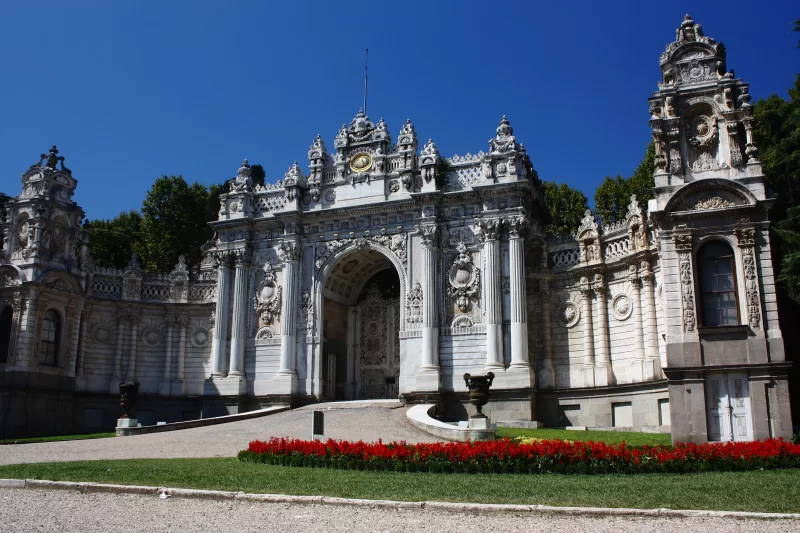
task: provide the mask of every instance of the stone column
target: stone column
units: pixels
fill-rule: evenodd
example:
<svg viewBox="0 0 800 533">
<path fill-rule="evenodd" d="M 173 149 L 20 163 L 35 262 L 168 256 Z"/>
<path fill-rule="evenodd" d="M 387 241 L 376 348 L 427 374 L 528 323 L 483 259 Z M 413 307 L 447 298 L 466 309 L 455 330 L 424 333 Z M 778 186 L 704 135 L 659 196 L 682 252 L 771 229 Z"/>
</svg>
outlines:
<svg viewBox="0 0 800 533">
<path fill-rule="evenodd" d="M 608 315 L 607 292 L 605 281 L 602 274 L 595 274 L 594 291 L 597 297 L 598 313 L 598 332 L 597 330 L 598 343 L 597 358 L 595 362 L 595 386 L 605 386 L 613 384 L 613 376 L 610 358 L 610 350 L 608 326 Z"/>
<path fill-rule="evenodd" d="M 88 326 L 88 319 L 91 310 L 89 306 L 85 306 L 81 318 L 78 351 L 76 365 L 76 376 L 83 376 L 85 369 L 85 358 L 86 338 Z"/>
<path fill-rule="evenodd" d="M 128 372 L 130 375 L 129 377 L 134 381 L 136 377 L 138 353 L 138 313 L 132 312 L 130 318 L 130 351 L 129 355 L 130 361 Z"/>
<path fill-rule="evenodd" d="M 117 316 L 116 341 L 116 347 L 114 355 L 113 372 L 111 378 L 110 389 L 113 394 L 115 390 L 118 394 L 118 384 L 122 377 L 122 363 L 124 340 L 124 334 L 125 314 L 123 309 L 117 309 Z"/>
<path fill-rule="evenodd" d="M 249 251 L 241 250 L 235 257 L 236 264 L 233 307 L 231 354 L 230 361 L 229 376 L 244 377 L 244 367 L 245 345 L 247 338 L 247 320 L 250 312 L 248 303 L 249 259 Z"/>
<path fill-rule="evenodd" d="M 217 303 L 215 311 L 215 323 L 214 334 L 212 344 L 212 377 L 224 377 L 226 374 L 225 369 L 226 349 L 229 319 L 231 310 L 230 288 L 232 273 L 231 269 L 228 263 L 229 258 L 229 254 L 221 254 L 218 258 L 220 262 L 218 270 L 217 291 Z"/>
<path fill-rule="evenodd" d="M 500 230 L 500 220 L 489 220 L 482 225 L 486 239 L 485 244 L 486 256 L 486 266 L 484 274 L 485 284 L 485 299 L 484 306 L 485 310 L 487 349 L 487 359 L 484 372 L 495 371 L 504 369 L 502 321 L 502 300 L 501 277 L 500 246 L 499 236 Z"/>
<path fill-rule="evenodd" d="M 530 387 L 534 385 L 533 374 L 529 361 L 529 352 L 526 298 L 525 260 L 524 235 L 527 228 L 527 220 L 523 217 L 515 217 L 508 220 L 509 236 L 510 284 L 511 344 L 511 359 L 509 371 L 521 373 L 521 380 L 517 380 L 510 386 Z"/>
<path fill-rule="evenodd" d="M 660 364 L 660 357 L 658 349 L 658 341 L 656 307 L 654 285 L 654 275 L 647 260 L 641 263 L 642 271 L 641 277 L 642 287 L 642 311 L 644 315 L 645 349 L 645 356 L 647 361 L 643 375 L 645 380 L 657 379 L 661 377 Z"/>
<path fill-rule="evenodd" d="M 438 391 L 440 375 L 438 361 L 438 325 L 437 260 L 438 251 L 437 242 L 437 229 L 435 225 L 421 228 L 423 267 L 423 298 L 422 321 L 422 358 L 420 368 L 416 378 L 416 390 L 421 391 Z"/>
<path fill-rule="evenodd" d="M 551 293 L 548 279 L 543 277 L 540 281 L 540 289 L 543 337 L 544 347 L 543 345 L 544 357 L 543 364 L 539 374 L 540 387 L 545 388 L 553 388 L 555 385 L 555 374 L 553 362 L 552 335 L 552 320 Z"/>
<path fill-rule="evenodd" d="M 641 280 L 639 278 L 636 265 L 631 265 L 629 270 L 630 274 L 629 279 L 632 289 L 632 299 L 634 323 L 634 340 L 635 358 L 630 367 L 632 382 L 641 382 L 645 380 L 644 362 L 645 356 L 643 328 L 643 324 Z"/>
<path fill-rule="evenodd" d="M 583 315 L 581 318 L 583 325 L 583 362 L 584 386 L 590 387 L 595 386 L 595 378 L 594 367 L 595 361 L 593 331 L 592 301 L 593 293 L 589 285 L 588 279 L 584 277 L 581 281 L 582 286 L 581 290 L 583 297 Z"/>
<path fill-rule="evenodd" d="M 284 262 L 283 277 L 283 299 L 281 303 L 281 340 L 280 365 L 278 375 L 275 379 L 279 382 L 276 387 L 277 394 L 291 394 L 295 391 L 297 376 L 295 368 L 295 362 L 297 346 L 296 325 L 296 307 L 299 300 L 298 295 L 299 260 L 301 255 L 301 246 L 295 241 L 284 241 L 278 248 L 279 258 Z"/>
<path fill-rule="evenodd" d="M 166 320 L 167 325 L 166 340 L 165 339 L 166 347 L 166 352 L 163 373 L 163 381 L 168 383 L 171 379 L 172 353 L 172 346 L 173 332 L 175 320 L 173 316 L 168 316 Z"/>
<path fill-rule="evenodd" d="M 176 372 L 176 380 L 180 382 L 184 382 L 185 374 L 186 342 L 187 334 L 188 317 L 178 317 L 175 322 L 179 325 L 179 333 L 178 356 Z"/>
</svg>

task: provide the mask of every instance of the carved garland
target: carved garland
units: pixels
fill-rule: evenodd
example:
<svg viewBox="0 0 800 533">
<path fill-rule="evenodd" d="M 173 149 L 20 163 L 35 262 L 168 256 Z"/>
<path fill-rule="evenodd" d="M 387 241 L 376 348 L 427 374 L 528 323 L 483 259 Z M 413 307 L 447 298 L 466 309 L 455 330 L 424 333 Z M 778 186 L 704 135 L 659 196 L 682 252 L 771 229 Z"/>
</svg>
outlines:
<svg viewBox="0 0 800 533">
<path fill-rule="evenodd" d="M 683 319 L 685 331 L 695 331 L 696 322 L 694 300 L 694 294 L 692 278 L 691 261 L 691 254 L 688 252 L 683 252 L 679 254 L 679 260 L 681 281 L 683 300 Z"/>
<path fill-rule="evenodd" d="M 735 231 L 738 243 L 741 250 L 743 267 L 745 278 L 746 299 L 748 311 L 748 323 L 752 328 L 756 328 L 760 327 L 760 297 L 758 291 L 758 284 L 756 271 L 755 254 L 755 229 L 740 229 Z"/>
<path fill-rule="evenodd" d="M 420 284 L 417 280 L 407 295 L 405 315 L 406 315 L 406 329 L 417 329 L 421 326 L 422 320 L 423 292 Z"/>
<path fill-rule="evenodd" d="M 368 242 L 372 242 L 383 245 L 394 253 L 398 258 L 405 268 L 407 265 L 407 251 L 406 242 L 407 236 L 404 234 L 367 236 L 356 238 L 338 239 L 316 244 L 315 249 L 316 258 L 315 261 L 315 269 L 318 271 L 333 254 L 342 247 L 353 244 L 358 248 L 363 248 L 367 246 Z"/>
</svg>

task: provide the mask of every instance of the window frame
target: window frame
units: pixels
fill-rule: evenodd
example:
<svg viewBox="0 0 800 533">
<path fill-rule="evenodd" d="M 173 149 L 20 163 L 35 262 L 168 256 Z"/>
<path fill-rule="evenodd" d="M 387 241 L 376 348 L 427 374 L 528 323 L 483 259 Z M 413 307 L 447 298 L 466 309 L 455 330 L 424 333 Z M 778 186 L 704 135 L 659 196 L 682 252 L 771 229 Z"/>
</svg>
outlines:
<svg viewBox="0 0 800 533">
<path fill-rule="evenodd" d="M 697 267 L 696 271 L 699 301 L 698 309 L 698 313 L 700 320 L 700 327 L 707 328 L 726 328 L 742 326 L 742 312 L 740 305 L 738 266 L 739 260 L 736 249 L 731 243 L 724 239 L 717 238 L 714 238 L 703 241 L 698 247 L 695 254 L 695 258 Z M 732 292 L 734 296 L 736 315 L 736 324 L 724 324 L 708 325 L 705 310 L 706 295 L 719 294 L 705 290 L 705 265 L 706 259 L 703 254 L 705 248 L 709 245 L 718 244 L 726 246 L 730 252 L 731 274 L 733 287 L 731 291 L 723 291 L 726 292 Z"/>
<path fill-rule="evenodd" d="M 58 367 L 59 363 L 59 354 L 61 347 L 61 337 L 63 330 L 62 326 L 63 322 L 61 314 L 55 308 L 49 308 L 45 313 L 42 322 L 39 343 L 38 365 L 42 366 L 53 367 Z M 52 340 L 45 339 L 46 327 L 49 322 L 48 317 L 52 314 L 56 317 L 55 324 L 55 331 Z M 50 360 L 50 350 L 44 348 L 52 346 L 52 360 Z"/>
</svg>

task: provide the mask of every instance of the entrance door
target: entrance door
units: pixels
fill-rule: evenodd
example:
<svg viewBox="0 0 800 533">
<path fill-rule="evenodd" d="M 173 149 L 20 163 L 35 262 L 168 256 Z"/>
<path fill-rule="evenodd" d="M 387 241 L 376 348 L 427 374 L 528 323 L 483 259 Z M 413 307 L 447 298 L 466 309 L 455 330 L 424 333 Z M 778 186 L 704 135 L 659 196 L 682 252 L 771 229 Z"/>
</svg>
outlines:
<svg viewBox="0 0 800 533">
<path fill-rule="evenodd" d="M 378 284 L 373 284 L 368 290 L 363 299 L 358 305 L 358 359 L 359 395 L 361 399 L 386 399 L 397 398 L 400 371 L 399 334 L 399 323 L 400 313 L 398 297 L 388 296 L 381 292 Z"/>
<path fill-rule="evenodd" d="M 706 382 L 706 395 L 708 414 L 708 436 L 710 441 L 747 441 L 752 440 L 752 424 L 751 417 L 748 379 L 746 374 L 708 374 Z"/>
</svg>

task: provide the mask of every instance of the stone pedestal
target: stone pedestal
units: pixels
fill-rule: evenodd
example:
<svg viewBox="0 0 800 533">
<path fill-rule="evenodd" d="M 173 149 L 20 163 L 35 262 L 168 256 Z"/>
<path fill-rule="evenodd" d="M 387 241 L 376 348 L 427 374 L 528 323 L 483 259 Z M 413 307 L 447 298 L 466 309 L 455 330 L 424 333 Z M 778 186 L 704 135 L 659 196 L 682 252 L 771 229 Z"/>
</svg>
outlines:
<svg viewBox="0 0 800 533">
<path fill-rule="evenodd" d="M 535 385 L 535 379 L 533 370 L 529 367 L 523 366 L 510 367 L 504 371 L 494 371 L 495 377 L 494 387 L 497 389 L 522 389 L 533 388 Z"/>
<path fill-rule="evenodd" d="M 538 385 L 540 389 L 551 389 L 555 387 L 555 370 L 550 366 L 546 365 L 538 370 L 537 375 L 538 381 Z"/>
<path fill-rule="evenodd" d="M 595 386 L 607 386 L 613 384 L 613 377 L 612 368 L 610 364 L 602 364 L 598 363 L 594 369 L 595 377 Z"/>
<path fill-rule="evenodd" d="M 469 417 L 469 429 L 491 429 L 492 425 L 487 417 Z"/>
<path fill-rule="evenodd" d="M 132 418 L 121 418 L 117 420 L 117 426 L 115 427 L 122 428 L 126 428 L 137 427 L 139 426 L 138 419 Z"/>
<path fill-rule="evenodd" d="M 213 376 L 205 380 L 204 385 L 204 396 L 240 396 L 246 394 L 246 379 L 238 376 L 220 377 Z"/>
<path fill-rule="evenodd" d="M 416 374 L 416 391 L 425 392 L 431 392 L 440 390 L 441 375 L 437 368 L 428 371 L 423 370 Z"/>
<path fill-rule="evenodd" d="M 272 395 L 289 395 L 294 394 L 297 390 L 297 374 L 293 373 L 279 373 L 276 377 L 271 380 L 270 393 Z"/>
</svg>

